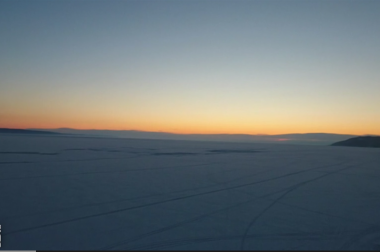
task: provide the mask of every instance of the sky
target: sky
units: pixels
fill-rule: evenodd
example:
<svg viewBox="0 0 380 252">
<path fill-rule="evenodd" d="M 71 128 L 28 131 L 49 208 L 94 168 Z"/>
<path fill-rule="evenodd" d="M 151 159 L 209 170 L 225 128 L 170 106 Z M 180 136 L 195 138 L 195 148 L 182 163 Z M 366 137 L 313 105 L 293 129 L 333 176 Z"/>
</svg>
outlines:
<svg viewBox="0 0 380 252">
<path fill-rule="evenodd" d="M 157 0 L 120 1 L 112 0 L 53 0 L 41 1 L 1 0 L 0 8 L 0 127 L 17 128 L 57 128 L 135 130 L 180 133 L 278 134 L 318 132 L 348 134 L 380 134 L 380 1 L 358 0 L 354 1 L 320 0 L 255 0 L 177 0 L 173 1 Z"/>
</svg>

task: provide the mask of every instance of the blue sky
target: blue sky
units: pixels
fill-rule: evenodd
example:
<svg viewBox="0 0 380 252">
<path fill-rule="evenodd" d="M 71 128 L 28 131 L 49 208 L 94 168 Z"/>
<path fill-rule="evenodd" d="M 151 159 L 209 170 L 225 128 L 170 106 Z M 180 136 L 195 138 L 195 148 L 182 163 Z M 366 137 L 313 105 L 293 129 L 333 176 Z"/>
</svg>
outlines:
<svg viewBox="0 0 380 252">
<path fill-rule="evenodd" d="M 380 74 L 378 70 L 380 63 L 380 1 L 319 1 L 315 0 L 291 1 L 216 1 L 143 1 L 31 1 L 0 1 L 0 55 L 0 89 L 0 124 L 6 127 L 39 127 L 43 128 L 62 127 L 93 129 L 127 129 L 190 133 L 229 133 L 268 134 L 316 132 L 359 134 L 380 134 Z"/>
</svg>

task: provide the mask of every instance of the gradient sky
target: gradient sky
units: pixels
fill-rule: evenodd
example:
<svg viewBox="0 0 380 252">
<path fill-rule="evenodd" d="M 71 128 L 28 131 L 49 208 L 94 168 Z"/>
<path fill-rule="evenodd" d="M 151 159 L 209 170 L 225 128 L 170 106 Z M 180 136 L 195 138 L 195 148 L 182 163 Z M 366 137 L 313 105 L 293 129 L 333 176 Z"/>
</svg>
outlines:
<svg viewBox="0 0 380 252">
<path fill-rule="evenodd" d="M 0 8 L 0 127 L 27 128 L 49 128 L 68 127 L 82 129 L 101 129 L 158 131 L 180 133 L 226 133 L 271 134 L 317 132 L 352 134 L 380 134 L 380 1 L 288 0 L 271 1 L 215 0 L 185 0 L 165 1 L 161 0 L 115 1 L 57 0 L 37 1 L 1 0 Z"/>
</svg>

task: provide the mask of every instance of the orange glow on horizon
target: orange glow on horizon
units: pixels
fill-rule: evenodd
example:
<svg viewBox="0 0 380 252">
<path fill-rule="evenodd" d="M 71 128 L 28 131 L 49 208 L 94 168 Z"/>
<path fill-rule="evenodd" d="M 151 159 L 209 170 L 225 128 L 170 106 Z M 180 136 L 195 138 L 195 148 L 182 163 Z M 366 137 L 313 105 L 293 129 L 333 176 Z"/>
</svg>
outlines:
<svg viewBox="0 0 380 252">
<path fill-rule="evenodd" d="M 42 120 L 41 122 L 35 121 L 31 123 L 20 120 L 14 120 L 11 122 L 0 122 L 0 128 L 13 128 L 26 129 L 31 128 L 46 129 L 69 128 L 81 130 L 131 130 L 151 132 L 159 132 L 179 134 L 237 134 L 260 135 L 271 135 L 286 134 L 301 133 L 299 134 L 308 133 L 324 133 L 339 134 L 362 135 L 372 134 L 373 135 L 380 135 L 380 131 L 368 132 L 364 132 L 361 130 L 347 130 L 341 131 L 337 130 L 333 131 L 319 130 L 311 127 L 295 128 L 288 127 L 283 129 L 271 127 L 267 127 L 266 132 L 263 126 L 259 127 L 262 130 L 249 130 L 245 128 L 234 127 L 236 128 L 226 126 L 222 127 L 210 125 L 201 127 L 202 126 L 197 127 L 196 125 L 185 127 L 165 125 L 151 125 L 143 124 L 139 125 L 135 124 L 130 127 L 126 127 L 123 125 L 117 124 L 113 124 L 110 122 L 95 123 L 87 122 L 65 123 L 62 121 L 55 122 Z M 276 141 L 287 141 L 291 139 L 281 138 Z"/>
<path fill-rule="evenodd" d="M 132 130 L 152 132 L 162 132 L 178 134 L 234 134 L 263 135 L 294 134 L 292 133 L 324 133 L 339 134 L 362 135 L 372 134 L 373 135 L 380 135 L 380 130 L 375 124 L 371 125 L 358 121 L 353 121 L 352 123 L 334 122 L 328 120 L 321 122 L 317 120 L 312 121 L 290 120 L 285 120 L 275 117 L 264 117 L 260 120 L 239 118 L 195 116 L 165 116 L 158 117 L 150 116 L 129 117 L 116 114 L 86 114 L 85 118 L 82 113 L 77 113 L 71 114 L 67 113 L 53 114 L 37 114 L 31 115 L 28 111 L 22 112 L 11 112 L 0 114 L 0 127 L 5 128 L 17 128 L 26 129 L 30 128 L 47 129 L 68 128 L 84 130 Z M 285 139 L 281 139 L 278 141 L 285 141 Z"/>
</svg>

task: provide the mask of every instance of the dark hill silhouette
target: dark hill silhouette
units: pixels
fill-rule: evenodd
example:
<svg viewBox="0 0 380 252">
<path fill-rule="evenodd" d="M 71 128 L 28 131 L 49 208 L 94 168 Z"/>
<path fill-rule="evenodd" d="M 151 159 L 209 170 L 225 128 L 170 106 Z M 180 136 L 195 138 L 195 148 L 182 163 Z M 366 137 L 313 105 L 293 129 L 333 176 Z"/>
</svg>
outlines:
<svg viewBox="0 0 380 252">
<path fill-rule="evenodd" d="M 343 141 L 337 142 L 332 144 L 332 146 L 341 146 L 360 147 L 371 147 L 380 148 L 380 136 L 358 136 L 360 137 L 356 137 L 348 139 Z"/>
<path fill-rule="evenodd" d="M 4 128 L 0 128 L 0 133 L 11 134 L 50 134 L 59 135 L 61 134 L 57 132 L 45 131 L 35 130 L 17 129 Z"/>
<path fill-rule="evenodd" d="M 329 145 L 335 142 L 344 140 L 355 136 L 357 135 L 350 135 L 323 133 L 306 133 L 298 134 L 300 133 L 275 135 L 261 135 L 239 134 L 180 134 L 164 132 L 153 132 L 133 130 L 83 130 L 67 128 L 60 128 L 56 129 L 45 129 L 47 130 L 64 134 L 76 135 L 77 136 L 102 137 L 130 138 L 145 139 L 183 140 L 202 141 L 242 142 L 250 143 L 251 142 L 272 143 L 295 144 Z M 37 129 L 33 128 L 30 130 L 46 130 L 44 129 Z"/>
</svg>

